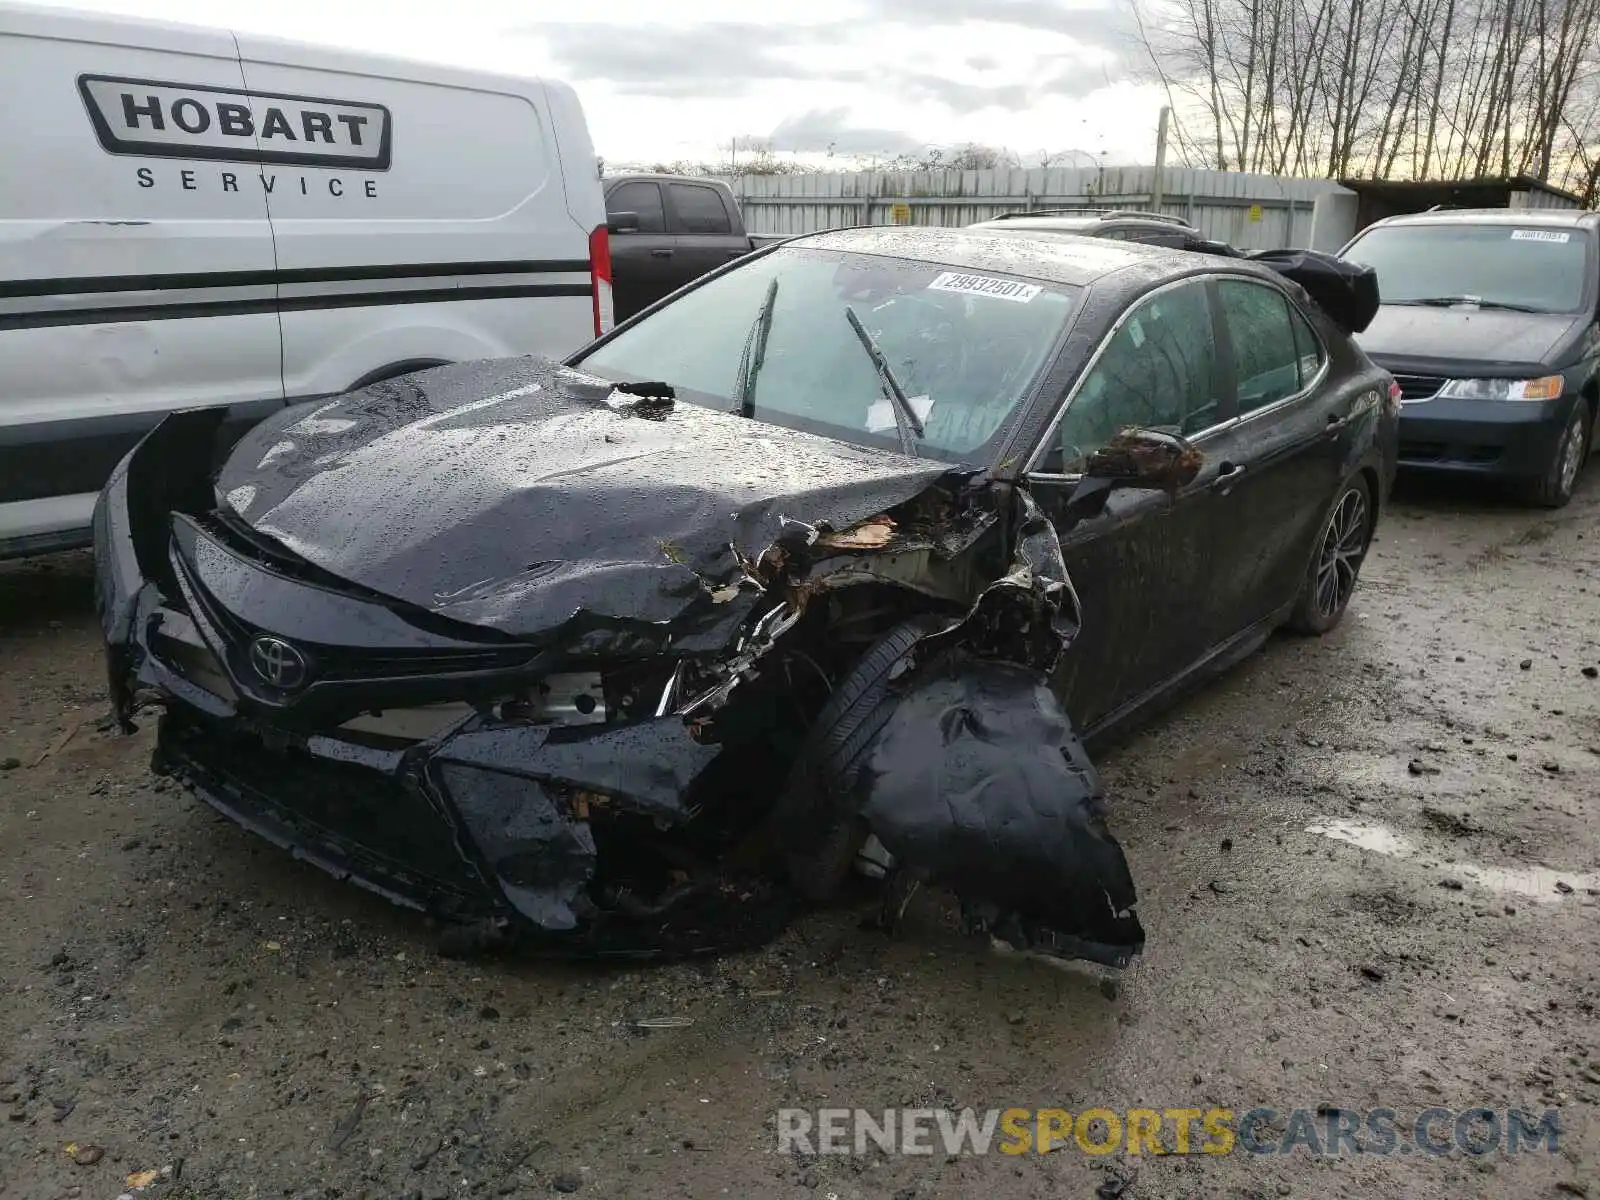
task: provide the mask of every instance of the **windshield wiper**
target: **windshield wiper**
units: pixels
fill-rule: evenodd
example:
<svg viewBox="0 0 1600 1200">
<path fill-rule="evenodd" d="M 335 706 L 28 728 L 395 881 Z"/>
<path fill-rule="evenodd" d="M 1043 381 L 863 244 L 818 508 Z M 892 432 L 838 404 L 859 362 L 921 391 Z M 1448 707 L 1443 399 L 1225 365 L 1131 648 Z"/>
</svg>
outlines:
<svg viewBox="0 0 1600 1200">
<path fill-rule="evenodd" d="M 894 416 L 902 452 L 913 457 L 918 456 L 911 434 L 920 439 L 925 437 L 924 427 L 876 341 L 862 323 L 852 307 L 847 304 L 845 314 L 856 336 L 872 360 L 877 371 L 881 388 L 889 402 Z"/>
<path fill-rule="evenodd" d="M 775 276 L 767 287 L 764 299 L 748 335 L 740 362 L 735 387 L 739 415 L 750 419 L 754 413 L 754 398 L 757 379 L 764 362 L 779 283 Z"/>
<path fill-rule="evenodd" d="M 1427 297 L 1393 301 L 1391 303 L 1406 305 L 1438 307 L 1453 307 L 1459 305 L 1469 305 L 1484 309 L 1538 314 L 1551 312 L 1549 309 L 1516 303 L 1490 300 L 1468 295 Z"/>
</svg>

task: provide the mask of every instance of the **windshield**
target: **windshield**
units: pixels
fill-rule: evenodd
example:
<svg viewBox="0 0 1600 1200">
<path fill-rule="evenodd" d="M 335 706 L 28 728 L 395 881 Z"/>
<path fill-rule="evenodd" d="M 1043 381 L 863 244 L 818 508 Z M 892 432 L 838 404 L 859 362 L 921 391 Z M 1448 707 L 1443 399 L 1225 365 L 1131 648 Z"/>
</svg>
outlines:
<svg viewBox="0 0 1600 1200">
<path fill-rule="evenodd" d="M 665 381 L 685 401 L 855 443 L 896 449 L 950 461 L 987 463 L 1065 325 L 1079 289 L 901 259 L 786 246 L 697 288 L 578 360 L 583 370 L 613 381 Z"/>
<path fill-rule="evenodd" d="M 1526 228 L 1510 224 L 1451 224 L 1375 227 L 1350 246 L 1343 257 L 1375 268 L 1383 304 L 1473 302 L 1541 312 L 1574 313 L 1581 309 L 1584 296 L 1589 235 L 1582 229 Z"/>
</svg>

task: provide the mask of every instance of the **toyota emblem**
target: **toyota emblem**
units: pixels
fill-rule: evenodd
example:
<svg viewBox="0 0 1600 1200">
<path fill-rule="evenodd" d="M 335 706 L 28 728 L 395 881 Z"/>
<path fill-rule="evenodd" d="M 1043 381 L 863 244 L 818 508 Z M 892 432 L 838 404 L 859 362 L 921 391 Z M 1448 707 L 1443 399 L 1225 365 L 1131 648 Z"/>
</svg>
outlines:
<svg viewBox="0 0 1600 1200">
<path fill-rule="evenodd" d="M 298 688 L 306 681 L 307 664 L 303 655 L 291 644 L 275 636 L 262 635 L 252 640 L 249 647 L 249 661 L 252 668 L 262 681 L 275 688 L 286 691 Z"/>
</svg>

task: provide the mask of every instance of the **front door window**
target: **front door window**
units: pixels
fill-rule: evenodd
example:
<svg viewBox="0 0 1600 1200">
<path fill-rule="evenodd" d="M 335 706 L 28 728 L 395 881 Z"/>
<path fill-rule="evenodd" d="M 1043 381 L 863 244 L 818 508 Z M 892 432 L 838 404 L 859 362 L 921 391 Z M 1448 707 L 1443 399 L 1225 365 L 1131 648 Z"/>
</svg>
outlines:
<svg viewBox="0 0 1600 1200">
<path fill-rule="evenodd" d="M 1127 427 L 1140 427 L 1187 435 L 1209 428 L 1221 420 L 1222 388 L 1211 312 L 1204 280 L 1191 280 L 1148 297 L 1126 316 L 1076 390 L 1058 427 L 1059 458 L 1048 467 L 1071 475 L 1080 472 L 1087 457 Z"/>
</svg>

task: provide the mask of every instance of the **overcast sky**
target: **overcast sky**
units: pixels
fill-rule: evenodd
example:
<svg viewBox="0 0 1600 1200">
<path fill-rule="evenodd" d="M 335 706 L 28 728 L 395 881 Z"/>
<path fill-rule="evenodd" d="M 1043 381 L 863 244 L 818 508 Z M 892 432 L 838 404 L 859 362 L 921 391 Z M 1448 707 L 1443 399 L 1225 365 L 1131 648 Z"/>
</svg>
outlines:
<svg viewBox="0 0 1600 1200">
<path fill-rule="evenodd" d="M 1102 151 L 1111 163 L 1151 161 L 1160 93 L 1131 81 L 1125 0 L 811 0 L 778 17 L 751 0 L 698 0 L 675 8 L 646 1 L 454 0 L 431 4 L 378 3 L 373 0 L 286 0 L 219 6 L 212 0 L 75 0 L 64 6 L 228 27 L 347 47 L 563 79 L 578 89 L 598 152 L 610 162 L 725 159 L 731 139 L 768 139 L 779 152 L 871 157 L 971 141 L 1006 147 L 1027 159 L 1042 150 L 1083 152 L 1071 165 L 1086 165 Z"/>
</svg>

